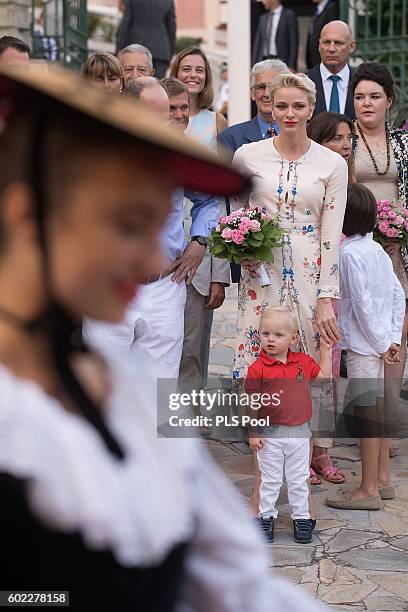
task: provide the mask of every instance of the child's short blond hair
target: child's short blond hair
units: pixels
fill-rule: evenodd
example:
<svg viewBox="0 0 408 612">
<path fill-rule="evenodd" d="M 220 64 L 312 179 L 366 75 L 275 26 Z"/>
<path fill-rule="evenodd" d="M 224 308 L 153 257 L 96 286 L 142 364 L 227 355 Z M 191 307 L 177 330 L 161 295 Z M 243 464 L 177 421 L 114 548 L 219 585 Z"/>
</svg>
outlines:
<svg viewBox="0 0 408 612">
<path fill-rule="evenodd" d="M 291 323 L 294 332 L 298 332 L 299 327 L 298 326 L 298 322 L 295 315 L 291 309 L 288 306 L 280 305 L 278 306 L 270 307 L 264 310 L 261 316 L 260 323 L 260 328 L 262 327 L 262 323 L 264 320 L 272 317 L 274 313 L 286 313 Z"/>
</svg>

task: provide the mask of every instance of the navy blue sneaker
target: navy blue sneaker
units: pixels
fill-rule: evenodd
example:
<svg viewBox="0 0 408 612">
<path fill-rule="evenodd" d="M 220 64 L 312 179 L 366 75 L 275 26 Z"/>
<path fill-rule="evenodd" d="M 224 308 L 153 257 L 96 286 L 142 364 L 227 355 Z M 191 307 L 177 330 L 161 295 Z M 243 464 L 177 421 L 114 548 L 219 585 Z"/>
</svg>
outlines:
<svg viewBox="0 0 408 612">
<path fill-rule="evenodd" d="M 260 527 L 268 543 L 273 543 L 274 541 L 274 518 L 272 517 L 262 518 L 262 517 L 257 519 L 259 527 Z"/>
<path fill-rule="evenodd" d="M 293 519 L 294 533 L 294 539 L 296 542 L 304 544 L 312 542 L 312 535 L 316 525 L 316 519 Z"/>
</svg>

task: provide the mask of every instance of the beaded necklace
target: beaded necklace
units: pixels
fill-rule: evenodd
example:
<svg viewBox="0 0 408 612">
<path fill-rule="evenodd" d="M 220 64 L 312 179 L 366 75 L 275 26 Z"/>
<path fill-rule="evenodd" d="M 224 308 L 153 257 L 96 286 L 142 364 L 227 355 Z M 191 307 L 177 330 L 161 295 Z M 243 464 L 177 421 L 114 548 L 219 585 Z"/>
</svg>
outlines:
<svg viewBox="0 0 408 612">
<path fill-rule="evenodd" d="M 389 125 L 385 124 L 386 142 L 387 164 L 384 172 L 380 172 L 376 161 L 372 152 L 368 144 L 364 134 L 358 122 L 356 122 L 357 128 L 361 136 L 365 146 L 368 152 L 372 162 L 377 175 L 382 176 L 387 174 L 390 166 L 390 162 L 391 158 L 390 153 L 390 138 L 388 126 Z"/>
</svg>

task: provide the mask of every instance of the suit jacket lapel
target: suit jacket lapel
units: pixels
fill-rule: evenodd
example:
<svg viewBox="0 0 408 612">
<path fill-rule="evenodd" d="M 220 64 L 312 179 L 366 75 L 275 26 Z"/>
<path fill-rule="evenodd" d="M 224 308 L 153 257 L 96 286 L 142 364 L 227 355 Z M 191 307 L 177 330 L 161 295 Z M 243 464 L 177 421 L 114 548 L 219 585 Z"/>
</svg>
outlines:
<svg viewBox="0 0 408 612">
<path fill-rule="evenodd" d="M 318 66 L 314 69 L 316 70 L 315 74 L 316 94 L 316 103 L 315 114 L 326 111 L 326 105 L 323 84 L 320 71 L 320 66 Z"/>
<path fill-rule="evenodd" d="M 279 34 L 280 36 L 281 28 L 283 27 L 285 19 L 286 19 L 286 11 L 283 7 L 279 21 L 278 26 L 276 33 L 276 39 L 277 41 Z"/>
</svg>

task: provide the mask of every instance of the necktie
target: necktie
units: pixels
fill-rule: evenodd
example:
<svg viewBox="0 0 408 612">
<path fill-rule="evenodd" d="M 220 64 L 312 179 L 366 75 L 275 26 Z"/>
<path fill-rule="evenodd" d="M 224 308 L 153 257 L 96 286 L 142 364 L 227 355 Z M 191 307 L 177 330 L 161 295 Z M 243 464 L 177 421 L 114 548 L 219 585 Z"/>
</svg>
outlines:
<svg viewBox="0 0 408 612">
<path fill-rule="evenodd" d="M 269 127 L 266 133 L 265 138 L 266 139 L 268 139 L 275 135 L 275 131 L 273 127 Z"/>
<path fill-rule="evenodd" d="M 264 57 L 270 55 L 270 41 L 272 32 L 273 24 L 274 13 L 271 11 L 269 11 L 266 29 L 264 44 L 264 54 L 263 52 Z"/>
<path fill-rule="evenodd" d="M 340 113 L 340 106 L 338 86 L 337 83 L 342 78 L 337 75 L 331 75 L 329 78 L 333 83 L 331 92 L 329 108 L 330 112 Z"/>
</svg>

